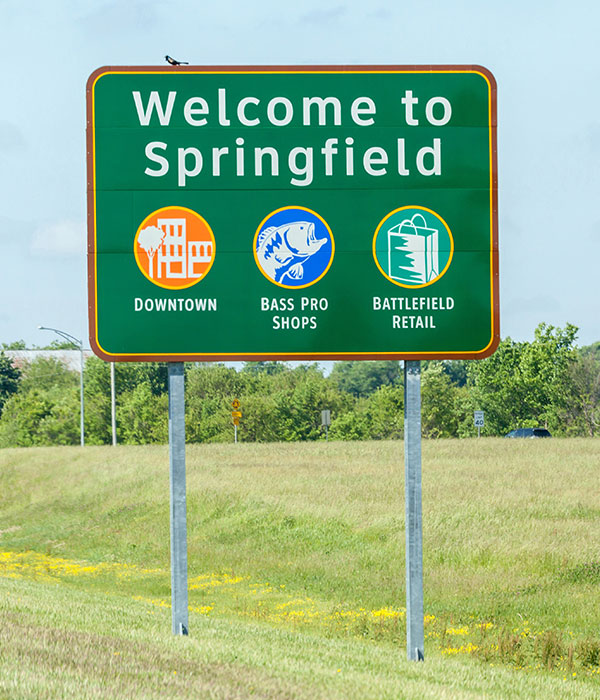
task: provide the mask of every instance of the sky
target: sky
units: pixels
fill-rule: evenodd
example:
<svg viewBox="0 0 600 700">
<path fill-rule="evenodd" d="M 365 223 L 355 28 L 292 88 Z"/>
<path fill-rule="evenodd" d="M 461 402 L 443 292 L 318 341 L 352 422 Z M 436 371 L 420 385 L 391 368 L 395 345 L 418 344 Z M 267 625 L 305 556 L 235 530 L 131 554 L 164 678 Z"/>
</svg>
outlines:
<svg viewBox="0 0 600 700">
<path fill-rule="evenodd" d="M 600 55 L 598 51 L 600 4 L 595 0 L 527 0 L 490 3 L 479 0 L 422 0 L 418 2 L 315 0 L 292 3 L 271 0 L 203 2 L 196 0 L 125 1 L 65 0 L 0 0 L 4 64 L 0 76 L 0 231 L 2 246 L 0 277 L 0 344 L 22 339 L 30 346 L 47 344 L 56 337 L 36 328 L 40 325 L 62 329 L 89 344 L 87 327 L 85 91 L 87 78 L 96 68 L 108 65 L 163 65 L 165 53 L 195 65 L 242 65 L 479 64 L 491 70 L 498 84 L 499 227 L 501 336 L 530 341 L 539 322 L 562 327 L 568 322 L 579 327 L 578 345 L 600 341 L 600 211 Z"/>
</svg>

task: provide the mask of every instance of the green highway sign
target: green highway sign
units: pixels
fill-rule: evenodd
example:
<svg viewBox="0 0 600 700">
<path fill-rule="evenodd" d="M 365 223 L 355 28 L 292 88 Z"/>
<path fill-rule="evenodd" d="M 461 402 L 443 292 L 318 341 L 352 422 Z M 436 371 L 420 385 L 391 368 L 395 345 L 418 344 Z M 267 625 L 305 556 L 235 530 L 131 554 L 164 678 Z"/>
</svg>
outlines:
<svg viewBox="0 0 600 700">
<path fill-rule="evenodd" d="M 496 116 L 496 83 L 490 71 L 478 66 L 353 66 L 221 67 L 101 67 L 89 77 L 87 89 L 88 197 L 88 259 L 90 342 L 97 355 L 108 360 L 410 359 L 481 358 L 493 353 L 499 340 Z"/>
</svg>

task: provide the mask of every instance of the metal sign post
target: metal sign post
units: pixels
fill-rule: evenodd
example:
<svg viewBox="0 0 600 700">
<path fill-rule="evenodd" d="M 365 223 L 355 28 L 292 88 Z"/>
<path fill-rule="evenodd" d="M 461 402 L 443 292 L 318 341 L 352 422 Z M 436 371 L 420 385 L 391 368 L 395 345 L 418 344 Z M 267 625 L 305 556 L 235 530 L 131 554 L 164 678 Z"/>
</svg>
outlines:
<svg viewBox="0 0 600 700">
<path fill-rule="evenodd" d="M 112 443 L 113 447 L 117 444 L 116 417 L 116 403 L 115 380 L 115 363 L 111 361 L 110 366 L 111 392 L 111 421 Z"/>
<path fill-rule="evenodd" d="M 407 660 L 419 661 L 424 659 L 424 618 L 423 585 L 421 466 L 421 406 L 420 383 L 420 361 L 404 361 L 404 395 L 405 409 L 404 441 L 405 453 L 405 491 L 406 571 L 406 615 L 407 637 Z"/>
<path fill-rule="evenodd" d="M 171 575 L 172 623 L 173 635 L 188 635 L 187 547 L 186 506 L 185 428 L 184 369 L 183 362 L 173 362 L 168 364 L 169 422 L 170 488 Z"/>
</svg>

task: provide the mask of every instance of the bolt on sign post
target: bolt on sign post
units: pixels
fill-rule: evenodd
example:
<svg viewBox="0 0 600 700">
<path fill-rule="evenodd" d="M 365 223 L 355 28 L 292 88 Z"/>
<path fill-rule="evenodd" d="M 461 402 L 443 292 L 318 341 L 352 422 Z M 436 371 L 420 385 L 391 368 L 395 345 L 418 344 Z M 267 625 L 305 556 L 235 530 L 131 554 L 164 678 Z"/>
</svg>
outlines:
<svg viewBox="0 0 600 700">
<path fill-rule="evenodd" d="M 263 360 L 476 359 L 492 355 L 499 341 L 496 133 L 496 82 L 487 68 L 468 66 L 216 66 L 106 67 L 93 72 L 87 84 L 89 325 L 91 346 L 99 357 L 111 361 L 259 361 Z"/>
</svg>

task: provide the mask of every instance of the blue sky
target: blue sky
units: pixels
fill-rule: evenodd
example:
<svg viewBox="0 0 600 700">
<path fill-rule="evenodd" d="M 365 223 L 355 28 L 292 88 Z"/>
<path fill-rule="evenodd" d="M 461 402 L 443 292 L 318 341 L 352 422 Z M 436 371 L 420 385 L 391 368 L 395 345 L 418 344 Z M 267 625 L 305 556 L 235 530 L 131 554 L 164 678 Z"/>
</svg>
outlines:
<svg viewBox="0 0 600 700">
<path fill-rule="evenodd" d="M 217 3 L 177 0 L 116 2 L 59 0 L 18 3 L 0 0 L 4 63 L 0 78 L 0 233 L 3 253 L 0 280 L 0 343 L 23 339 L 29 344 L 44 344 L 53 339 L 36 326 L 55 326 L 87 341 L 85 126 L 85 85 L 90 72 L 103 65 L 162 65 L 166 53 L 196 65 L 225 64 L 481 64 L 491 70 L 498 81 L 501 335 L 528 340 L 540 321 L 562 326 L 568 321 L 579 327 L 579 345 L 600 340 L 599 313 L 600 214 L 596 205 L 600 190 L 600 65 L 597 30 L 600 25 L 600 4 L 591 0 L 502 2 L 424 0 L 412 3 L 373 0 L 369 3 L 315 0 L 296 3 L 226 0 Z"/>
</svg>

